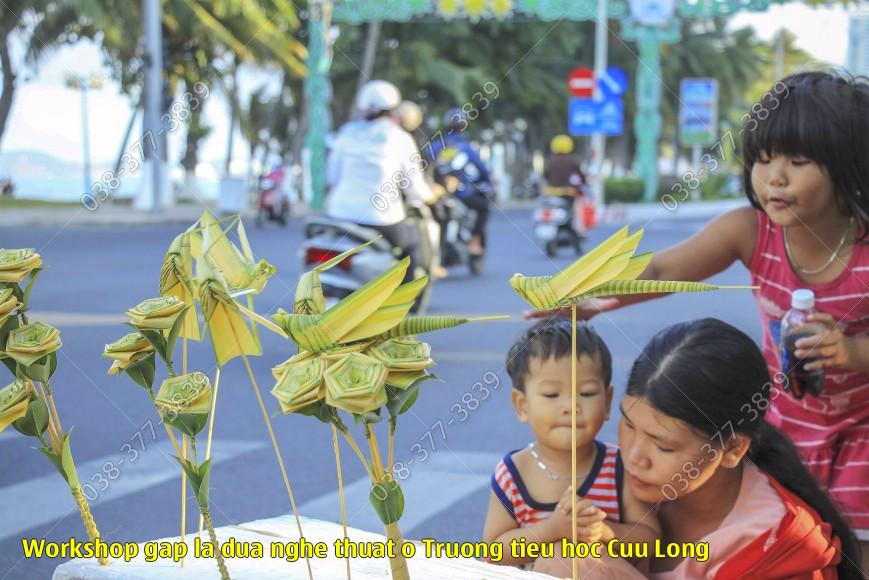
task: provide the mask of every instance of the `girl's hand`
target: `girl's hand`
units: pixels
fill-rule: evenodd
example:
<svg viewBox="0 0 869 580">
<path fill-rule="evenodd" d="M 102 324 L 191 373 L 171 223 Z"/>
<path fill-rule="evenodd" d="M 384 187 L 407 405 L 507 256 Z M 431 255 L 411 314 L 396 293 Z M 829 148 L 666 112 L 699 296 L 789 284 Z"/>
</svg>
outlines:
<svg viewBox="0 0 869 580">
<path fill-rule="evenodd" d="M 616 297 L 610 298 L 595 298 L 583 301 L 577 304 L 577 320 L 588 320 L 600 312 L 605 312 L 613 310 L 617 308 L 621 305 L 620 300 Z M 554 316 L 571 319 L 571 308 L 565 307 L 566 308 L 544 311 L 526 311 L 522 314 L 525 319 L 529 319 L 548 318 Z"/>
<path fill-rule="evenodd" d="M 794 354 L 799 358 L 816 358 L 818 359 L 805 365 L 805 370 L 812 370 L 833 367 L 851 368 L 853 357 L 853 340 L 849 337 L 845 336 L 841 328 L 830 314 L 822 313 L 815 313 L 808 316 L 808 321 L 822 325 L 826 329 L 816 334 L 799 340 L 794 344 L 797 348 Z"/>
</svg>

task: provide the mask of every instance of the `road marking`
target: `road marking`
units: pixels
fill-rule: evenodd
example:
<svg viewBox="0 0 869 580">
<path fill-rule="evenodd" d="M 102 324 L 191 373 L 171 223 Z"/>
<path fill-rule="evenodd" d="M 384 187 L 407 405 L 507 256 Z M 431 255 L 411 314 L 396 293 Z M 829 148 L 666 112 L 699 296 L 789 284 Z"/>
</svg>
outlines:
<svg viewBox="0 0 869 580">
<path fill-rule="evenodd" d="M 42 321 L 50 325 L 60 327 L 71 327 L 78 326 L 83 327 L 106 326 L 111 326 L 125 323 L 127 319 L 124 315 L 108 313 L 66 312 L 54 311 L 31 311 L 29 315 L 31 319 Z"/>
<path fill-rule="evenodd" d="M 468 495 L 488 487 L 491 475 L 500 458 L 499 454 L 476 452 L 458 452 L 441 451 L 431 454 L 427 462 L 413 465 L 410 477 L 400 482 L 405 499 L 405 512 L 401 519 L 401 529 L 408 531 L 456 503 Z M 365 477 L 345 486 L 344 491 L 349 526 L 373 532 L 383 533 L 383 525 L 369 503 L 370 481 Z M 299 509 L 305 517 L 340 522 L 340 511 L 339 494 L 336 490 L 304 503 Z M 449 490 L 449 494 L 444 494 L 444 490 Z M 439 497 L 439 501 L 431 500 Z"/>
<path fill-rule="evenodd" d="M 81 485 L 89 483 L 94 491 L 105 489 L 89 502 L 92 508 L 104 502 L 116 500 L 142 490 L 180 477 L 180 467 L 172 457 L 174 450 L 170 442 L 164 441 L 146 447 L 145 451 L 140 451 L 137 461 L 124 463 L 123 467 L 118 467 L 118 454 L 108 455 L 76 465 Z M 54 469 L 45 475 L 0 488 L 0 493 L 4 498 L 3 523 L 0 539 L 21 535 L 32 528 L 52 522 L 76 510 L 69 489 Z M 264 447 L 267 444 L 251 441 L 219 440 L 214 443 L 214 462 L 219 463 Z M 109 460 L 121 471 L 114 481 L 109 481 L 101 469 Z M 93 491 L 87 490 L 88 494 L 93 497 Z"/>
</svg>

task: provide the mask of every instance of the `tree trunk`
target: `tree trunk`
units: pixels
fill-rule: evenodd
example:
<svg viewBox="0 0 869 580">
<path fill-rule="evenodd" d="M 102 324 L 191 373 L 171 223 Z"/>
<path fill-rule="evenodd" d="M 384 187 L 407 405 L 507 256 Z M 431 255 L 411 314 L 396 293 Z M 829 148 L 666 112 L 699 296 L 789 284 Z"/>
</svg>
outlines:
<svg viewBox="0 0 869 580">
<path fill-rule="evenodd" d="M 239 59 L 237 55 L 234 55 L 231 73 L 231 86 L 228 92 L 227 97 L 230 109 L 229 130 L 227 148 L 227 152 L 224 167 L 224 174 L 229 176 L 234 140 L 234 133 L 240 107 L 238 100 L 239 97 L 237 88 Z"/>
<path fill-rule="evenodd" d="M 184 181 L 186 193 L 196 199 L 200 199 L 200 193 L 196 176 L 196 168 L 198 164 L 198 145 L 203 136 L 200 124 L 202 111 L 202 107 L 198 107 L 191 111 L 191 116 L 188 120 L 184 155 L 181 160 L 181 164 L 185 171 Z"/>
<path fill-rule="evenodd" d="M 9 49 L 9 31 L 3 29 L 0 33 L 0 66 L 3 76 L 2 93 L 0 93 L 0 144 L 5 131 L 8 118 L 12 106 L 15 89 L 16 76 L 13 70 Z"/>
<path fill-rule="evenodd" d="M 370 80 L 373 73 L 374 65 L 376 57 L 376 51 L 380 33 L 381 25 L 381 21 L 371 21 L 368 26 L 365 49 L 357 87 L 357 93 L 364 83 Z"/>
</svg>

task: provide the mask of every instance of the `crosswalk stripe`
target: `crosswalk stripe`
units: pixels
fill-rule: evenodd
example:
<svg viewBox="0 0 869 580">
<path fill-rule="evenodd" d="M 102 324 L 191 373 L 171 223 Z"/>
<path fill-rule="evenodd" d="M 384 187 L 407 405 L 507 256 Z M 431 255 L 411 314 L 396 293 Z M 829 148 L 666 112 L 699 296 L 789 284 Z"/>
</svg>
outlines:
<svg viewBox="0 0 869 580">
<path fill-rule="evenodd" d="M 399 480 L 405 499 L 405 512 L 401 519 L 401 528 L 407 532 L 467 496 L 488 486 L 491 474 L 500 457 L 494 453 L 438 451 L 430 454 L 426 462 L 415 462 L 410 466 L 411 474 L 406 480 Z M 370 482 L 366 477 L 345 486 L 344 492 L 349 526 L 377 533 L 383 533 L 383 525 L 369 503 Z M 299 510 L 302 515 L 311 518 L 340 522 L 339 494 L 337 490 L 304 503 Z"/>
<path fill-rule="evenodd" d="M 77 472 L 85 494 L 92 507 L 180 477 L 180 467 L 172 457 L 175 451 L 169 441 L 149 444 L 138 455 L 135 461 L 125 459 L 125 454 L 106 456 L 77 465 Z M 2 530 L 0 530 L 0 540 L 21 534 L 30 529 L 56 520 L 68 514 L 75 506 L 68 488 L 55 470 L 45 475 L 0 488 L 0 493 L 5 499 Z M 266 446 L 263 442 L 224 440 L 214 442 L 214 462 L 219 463 Z M 116 467 L 119 473 L 112 481 L 109 476 L 114 473 Z M 108 473 L 103 471 L 103 467 L 109 467 Z M 107 466 L 107 462 L 112 462 L 113 466 Z"/>
</svg>

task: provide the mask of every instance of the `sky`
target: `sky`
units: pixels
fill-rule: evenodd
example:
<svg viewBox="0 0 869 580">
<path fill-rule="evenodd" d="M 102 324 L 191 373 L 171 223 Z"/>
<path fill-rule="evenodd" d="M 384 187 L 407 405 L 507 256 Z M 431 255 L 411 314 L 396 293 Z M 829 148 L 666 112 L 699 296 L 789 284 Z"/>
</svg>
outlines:
<svg viewBox="0 0 869 580">
<path fill-rule="evenodd" d="M 20 77 L 12 112 L 3 141 L 3 151 L 30 150 L 42 151 L 62 160 L 77 163 L 82 159 L 82 125 L 80 92 L 64 87 L 64 79 L 71 71 L 84 76 L 100 72 L 108 79 L 102 89 L 88 91 L 90 125 L 91 157 L 95 167 L 111 165 L 118 157 L 122 137 L 131 115 L 131 100 L 119 91 L 118 85 L 112 82 L 103 66 L 98 48 L 87 40 L 76 45 L 52 52 L 42 61 L 36 75 L 26 70 Z M 844 65 L 846 61 L 847 13 L 844 8 L 812 8 L 799 4 L 785 6 L 773 5 L 767 13 L 745 13 L 732 18 L 733 27 L 753 26 L 761 38 L 768 39 L 784 25 L 796 35 L 798 45 L 819 60 L 835 65 Z M 226 105 L 218 91 L 212 91 L 205 106 L 206 121 L 213 126 L 212 133 L 203 143 L 200 159 L 221 165 L 226 155 L 228 133 Z M 183 128 L 170 136 L 169 156 L 177 159 L 182 149 Z M 236 138 L 233 156 L 240 168 L 247 156 L 247 148 L 242 139 Z M 267 75 L 260 74 L 246 82 L 248 92 L 267 79 Z"/>
</svg>

